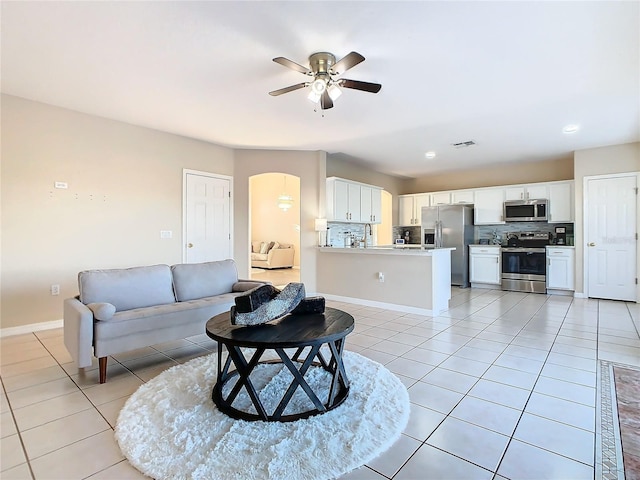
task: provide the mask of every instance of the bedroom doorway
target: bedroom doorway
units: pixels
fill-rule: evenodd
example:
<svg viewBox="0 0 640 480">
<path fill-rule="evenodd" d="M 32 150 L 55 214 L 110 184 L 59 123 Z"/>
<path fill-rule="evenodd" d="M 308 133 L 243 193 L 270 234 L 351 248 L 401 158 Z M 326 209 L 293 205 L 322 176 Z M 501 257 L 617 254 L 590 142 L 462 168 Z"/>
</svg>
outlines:
<svg viewBox="0 0 640 480">
<path fill-rule="evenodd" d="M 277 286 L 283 286 L 291 282 L 300 282 L 300 180 L 298 176 L 273 172 L 252 176 L 249 180 L 250 211 L 249 228 L 251 246 L 250 257 L 250 279 L 268 281 Z"/>
</svg>

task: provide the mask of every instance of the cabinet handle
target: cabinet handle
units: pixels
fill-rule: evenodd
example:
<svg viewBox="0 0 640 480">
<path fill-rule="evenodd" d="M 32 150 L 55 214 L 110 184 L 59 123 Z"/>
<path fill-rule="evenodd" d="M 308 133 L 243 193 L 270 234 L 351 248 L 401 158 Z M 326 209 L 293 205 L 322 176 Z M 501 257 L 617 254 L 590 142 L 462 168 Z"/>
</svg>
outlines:
<svg viewBox="0 0 640 480">
<path fill-rule="evenodd" d="M 547 263 L 550 267 L 551 263 L 551 259 L 549 257 L 547 260 Z"/>
<path fill-rule="evenodd" d="M 496 258 L 496 263 L 499 263 L 499 257 Z"/>
</svg>

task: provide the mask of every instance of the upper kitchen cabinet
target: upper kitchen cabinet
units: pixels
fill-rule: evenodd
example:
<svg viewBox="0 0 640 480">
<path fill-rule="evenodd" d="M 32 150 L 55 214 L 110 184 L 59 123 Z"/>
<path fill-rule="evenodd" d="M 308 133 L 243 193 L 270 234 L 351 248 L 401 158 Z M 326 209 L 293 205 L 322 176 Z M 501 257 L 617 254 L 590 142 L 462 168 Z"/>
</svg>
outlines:
<svg viewBox="0 0 640 480">
<path fill-rule="evenodd" d="M 527 185 L 508 187 L 505 188 L 505 201 L 539 199 L 548 199 L 548 187 L 544 184 L 530 184 L 532 185 Z"/>
<path fill-rule="evenodd" d="M 474 191 L 474 225 L 499 224 L 505 223 L 503 219 L 503 209 L 505 198 L 505 193 L 503 188 L 486 188 Z"/>
<path fill-rule="evenodd" d="M 548 219 L 549 223 L 572 223 L 574 220 L 574 206 L 573 183 L 572 181 L 564 182 L 552 183 L 548 185 L 549 193 L 549 208 Z"/>
<path fill-rule="evenodd" d="M 472 190 L 464 191 L 466 190 L 458 190 L 460 191 L 441 192 L 429 193 L 429 205 L 432 206 L 446 205 L 465 204 L 474 204 L 474 191 Z"/>
<path fill-rule="evenodd" d="M 474 198 L 474 190 L 463 191 L 465 190 L 461 190 L 459 191 L 455 191 L 451 192 L 451 204 L 473 204 L 475 199 Z"/>
<path fill-rule="evenodd" d="M 422 207 L 430 205 L 430 194 L 419 194 L 417 195 L 401 195 L 398 197 L 399 203 L 399 217 L 398 226 L 402 226 L 421 225 L 421 213 Z"/>
<path fill-rule="evenodd" d="M 381 188 L 375 186 L 362 184 L 355 182 L 334 177 L 327 179 L 327 221 L 362 223 L 381 223 Z"/>
<path fill-rule="evenodd" d="M 430 200 L 429 202 L 430 206 L 447 205 L 451 204 L 451 192 L 439 192 L 437 193 L 433 193 L 429 194 Z"/>
<path fill-rule="evenodd" d="M 360 218 L 363 223 L 368 223 L 377 224 L 381 223 L 382 202 L 381 189 L 377 187 L 361 185 L 360 188 L 361 203 Z"/>
</svg>

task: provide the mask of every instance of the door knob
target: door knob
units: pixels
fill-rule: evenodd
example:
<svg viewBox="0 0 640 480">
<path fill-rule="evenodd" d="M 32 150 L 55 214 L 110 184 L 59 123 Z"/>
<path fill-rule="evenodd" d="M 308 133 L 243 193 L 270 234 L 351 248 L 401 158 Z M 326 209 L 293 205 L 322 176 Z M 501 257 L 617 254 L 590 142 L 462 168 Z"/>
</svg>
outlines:
<svg viewBox="0 0 640 480">
<path fill-rule="evenodd" d="M 587 245 L 591 247 L 595 246 L 595 243 L 594 242 L 591 242 Z"/>
<path fill-rule="evenodd" d="M 189 248 L 193 248 L 193 244 L 192 243 L 188 243 L 187 246 Z"/>
</svg>

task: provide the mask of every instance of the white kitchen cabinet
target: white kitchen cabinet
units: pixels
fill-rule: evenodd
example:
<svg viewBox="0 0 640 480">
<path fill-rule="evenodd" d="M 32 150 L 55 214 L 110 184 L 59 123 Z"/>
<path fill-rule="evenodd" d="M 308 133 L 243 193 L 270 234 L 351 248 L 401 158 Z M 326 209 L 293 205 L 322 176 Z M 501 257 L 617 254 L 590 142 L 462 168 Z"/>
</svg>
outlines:
<svg viewBox="0 0 640 480">
<path fill-rule="evenodd" d="M 503 188 L 488 188 L 476 190 L 474 194 L 474 225 L 495 224 L 501 224 L 505 223 L 503 219 L 503 209 L 505 198 L 505 193 Z"/>
<path fill-rule="evenodd" d="M 574 205 L 573 184 L 572 180 L 567 182 L 562 182 L 549 184 L 548 189 L 549 193 L 548 197 L 549 201 L 549 206 L 548 219 L 549 223 L 572 223 L 574 220 Z"/>
<path fill-rule="evenodd" d="M 429 194 L 418 194 L 416 195 L 402 195 L 398 197 L 399 203 L 399 220 L 398 225 L 402 226 L 421 225 L 421 211 L 423 206 L 429 206 L 430 202 L 430 198 Z"/>
<path fill-rule="evenodd" d="M 451 204 L 451 192 L 439 192 L 430 194 L 430 205 L 433 206 L 443 205 L 447 205 Z"/>
<path fill-rule="evenodd" d="M 467 191 L 455 191 L 451 192 L 451 204 L 474 204 L 474 190 L 469 190 Z"/>
<path fill-rule="evenodd" d="M 381 204 L 381 189 L 377 187 L 361 185 L 360 188 L 360 222 L 367 223 L 377 224 L 381 223 L 381 213 L 382 209 Z"/>
<path fill-rule="evenodd" d="M 543 184 L 532 184 L 528 185 L 505 187 L 505 201 L 539 199 L 548 199 L 548 194 L 549 196 L 547 185 Z"/>
<path fill-rule="evenodd" d="M 486 245 L 472 245 L 468 247 L 470 251 L 469 260 L 470 280 L 472 284 L 501 285 L 501 251 L 500 246 Z"/>
<path fill-rule="evenodd" d="M 574 291 L 575 287 L 575 279 L 574 275 L 575 269 L 575 249 L 572 247 L 548 246 L 546 249 L 547 262 L 546 285 L 547 289 L 564 290 Z"/>
<path fill-rule="evenodd" d="M 381 195 L 382 188 L 376 186 L 363 184 L 335 177 L 329 177 L 326 182 L 327 211 L 326 213 L 328 221 L 359 223 L 381 223 L 382 218 Z"/>
</svg>

